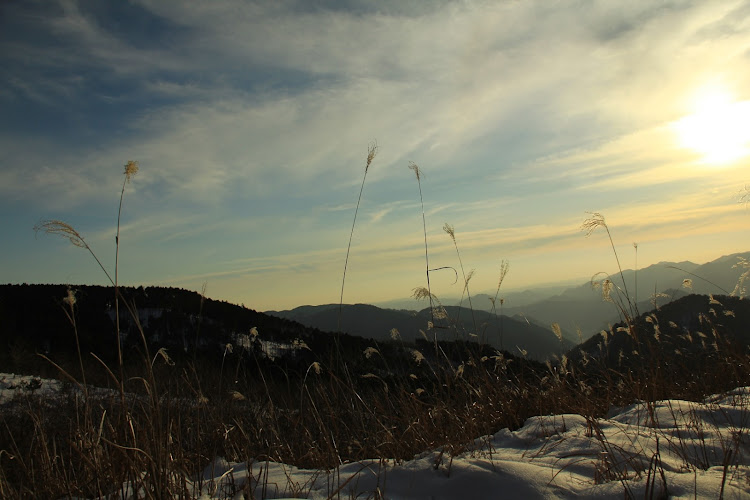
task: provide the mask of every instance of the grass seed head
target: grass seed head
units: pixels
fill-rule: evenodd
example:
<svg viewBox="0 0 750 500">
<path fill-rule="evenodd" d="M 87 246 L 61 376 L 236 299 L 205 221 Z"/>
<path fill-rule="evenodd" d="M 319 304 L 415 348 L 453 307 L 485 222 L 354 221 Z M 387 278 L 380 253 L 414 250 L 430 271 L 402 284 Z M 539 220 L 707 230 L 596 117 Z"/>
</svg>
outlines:
<svg viewBox="0 0 750 500">
<path fill-rule="evenodd" d="M 750 203 L 750 185 L 746 184 L 743 188 L 739 190 L 738 197 L 738 203 L 741 203 L 747 205 Z"/>
<path fill-rule="evenodd" d="M 71 309 L 76 303 L 76 299 L 75 292 L 72 288 L 68 287 L 66 297 L 63 298 L 63 302 L 69 306 Z"/>
<path fill-rule="evenodd" d="M 430 298 L 432 295 L 426 287 L 417 287 L 413 289 L 413 291 L 412 295 L 415 300 L 421 300 L 426 298 Z"/>
<path fill-rule="evenodd" d="M 126 182 L 128 182 L 138 173 L 139 167 L 138 161 L 129 160 L 124 167 L 124 174 L 126 178 Z"/>
<path fill-rule="evenodd" d="M 88 248 L 88 247 L 83 238 L 72 226 L 65 222 L 57 220 L 44 220 L 35 225 L 34 228 L 35 233 L 42 232 L 46 234 L 55 234 L 67 238 L 76 246 L 82 248 Z"/>
<path fill-rule="evenodd" d="M 392 328 L 390 331 L 390 336 L 392 340 L 397 340 L 401 339 L 401 337 L 400 333 L 397 328 Z"/>
<path fill-rule="evenodd" d="M 424 355 L 419 351 L 415 349 L 412 349 L 412 354 L 416 363 L 419 364 L 425 359 Z"/>
<path fill-rule="evenodd" d="M 745 296 L 747 292 L 745 284 L 750 278 L 750 261 L 749 261 L 743 257 L 738 257 L 738 262 L 731 267 L 734 268 L 744 269 L 744 272 L 740 276 L 734 289 L 730 295 L 734 296 L 738 296 L 741 298 Z"/>
<path fill-rule="evenodd" d="M 368 171 L 369 167 L 371 164 L 377 153 L 378 148 L 377 143 L 378 142 L 374 142 L 368 146 L 368 152 L 366 166 L 366 172 Z"/>
<path fill-rule="evenodd" d="M 500 288 L 509 269 L 509 261 L 504 259 L 502 261 L 501 259 L 500 271 L 500 275 L 497 288 L 498 294 Z M 502 300 L 501 303 L 502 305 Z"/>
<path fill-rule="evenodd" d="M 454 243 L 455 243 L 455 232 L 454 227 L 450 225 L 446 222 L 443 227 L 443 230 L 450 236 Z"/>
<path fill-rule="evenodd" d="M 413 162 L 410 162 L 408 168 L 414 171 L 416 176 L 417 180 L 420 181 L 423 174 L 421 169 Z"/>
<path fill-rule="evenodd" d="M 174 366 L 175 364 L 168 354 L 166 349 L 163 347 L 159 349 L 154 357 L 154 362 L 160 357 L 162 358 L 166 365 L 170 366 Z M 231 344 L 226 344 L 229 345 Z"/>
<path fill-rule="evenodd" d="M 433 318 L 436 319 L 447 319 L 448 315 L 446 311 L 443 306 L 433 307 Z"/>
<path fill-rule="evenodd" d="M 560 325 L 557 323 L 552 323 L 551 328 L 553 332 L 560 342 L 562 342 L 563 338 L 562 337 L 562 333 Z"/>
<path fill-rule="evenodd" d="M 596 228 L 601 227 L 608 228 L 604 217 L 601 213 L 593 212 L 585 212 L 592 216 L 586 219 L 585 219 L 581 226 L 582 231 L 586 232 L 586 236 L 590 236 Z"/>
<path fill-rule="evenodd" d="M 232 400 L 239 401 L 247 400 L 245 396 L 239 392 L 235 390 L 232 390 L 228 392 Z"/>
</svg>

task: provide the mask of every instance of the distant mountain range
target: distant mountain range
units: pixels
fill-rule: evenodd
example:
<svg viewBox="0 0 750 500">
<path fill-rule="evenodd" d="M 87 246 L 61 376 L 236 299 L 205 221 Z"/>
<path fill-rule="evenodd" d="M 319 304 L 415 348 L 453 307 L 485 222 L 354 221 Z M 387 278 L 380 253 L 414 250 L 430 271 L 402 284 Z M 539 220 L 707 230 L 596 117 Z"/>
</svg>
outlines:
<svg viewBox="0 0 750 500">
<path fill-rule="evenodd" d="M 622 319 L 620 312 L 614 304 L 603 300 L 601 289 L 595 289 L 588 281 L 575 286 L 565 287 L 561 285 L 548 286 L 500 295 L 505 299 L 502 308 L 496 311 L 502 322 L 490 313 L 492 305 L 488 294 L 478 294 L 472 297 L 476 330 L 471 320 L 473 312 L 466 308 L 468 301 L 464 299 L 462 308 L 446 306 L 449 318 L 460 320 L 450 328 L 438 331 L 439 338 L 447 340 L 473 334 L 498 348 L 502 347 L 510 351 L 526 350 L 533 358 L 542 359 L 561 351 L 561 343 L 551 331 L 552 323 L 560 324 L 563 336 L 562 348 L 579 343 L 608 328 Z M 661 262 L 636 271 L 632 270 L 597 276 L 597 280 L 610 279 L 615 286 L 612 296 L 619 297 L 631 315 L 646 312 L 690 294 L 716 294 L 729 295 L 734 289 L 743 270 L 733 267 L 740 258 L 750 259 L 750 251 L 721 257 L 715 260 L 701 265 L 690 262 Z M 379 303 L 381 307 L 362 304 L 342 306 L 340 330 L 353 335 L 381 339 L 387 338 L 391 329 L 396 328 L 411 341 L 426 328 L 430 309 L 410 310 L 410 306 L 419 304 L 412 299 Z M 325 331 L 334 331 L 338 328 L 339 304 L 303 306 L 288 311 L 266 311 L 271 315 L 289 319 Z M 691 288 L 683 286 L 685 279 L 691 280 Z M 503 338 L 501 343 L 499 322 L 503 324 Z M 384 309 L 383 303 L 397 307 Z"/>
<path fill-rule="evenodd" d="M 561 293 L 572 286 L 578 286 L 578 281 L 572 281 L 562 284 L 556 284 L 542 285 L 529 289 L 524 290 L 502 291 L 498 298 L 503 297 L 506 303 L 511 303 L 516 306 L 520 306 L 535 303 L 557 294 Z M 401 309 L 412 310 L 417 304 L 413 297 L 376 302 L 371 305 L 386 309 Z M 490 296 L 494 298 L 494 294 L 490 295 L 483 292 L 482 294 L 472 295 L 472 304 L 476 309 L 491 310 Z M 465 296 L 462 304 L 458 297 L 439 297 L 443 303 L 453 305 L 462 305 L 468 307 L 468 303 Z"/>
<path fill-rule="evenodd" d="M 448 317 L 431 317 L 429 308 L 415 311 L 383 309 L 370 304 L 343 305 L 341 311 L 340 330 L 349 334 L 383 341 L 391 338 L 391 333 L 394 328 L 404 341 L 413 342 L 421 338 L 443 341 L 460 340 L 472 340 L 487 343 L 498 349 L 503 349 L 519 355 L 524 352 L 532 359 L 544 360 L 553 355 L 563 353 L 575 345 L 571 340 L 557 338 L 549 325 L 545 327 L 525 320 L 519 317 L 497 316 L 486 311 L 448 306 L 442 309 Z M 266 314 L 290 320 L 324 331 L 336 331 L 339 327 L 339 304 L 304 306 L 285 311 L 267 311 Z M 437 328 L 427 329 L 430 320 Z"/>
<path fill-rule="evenodd" d="M 620 320 L 617 307 L 602 300 L 601 291 L 593 290 L 589 282 L 568 288 L 546 287 L 506 295 L 502 310 L 489 312 L 487 294 L 472 297 L 475 310 L 450 304 L 432 313 L 428 307 L 421 310 L 389 309 L 364 304 L 342 305 L 339 319 L 339 304 L 303 306 L 287 311 L 259 312 L 226 302 L 204 299 L 197 293 L 174 288 L 155 287 L 123 288 L 126 299 L 135 305 L 145 336 L 153 347 L 168 347 L 173 354 L 206 351 L 222 353 L 227 343 L 243 342 L 252 327 L 257 327 L 263 350 L 270 346 L 278 350 L 302 340 L 313 352 L 327 352 L 334 337 L 330 332 L 342 331 L 341 345 L 348 356 L 360 356 L 372 339 L 379 342 L 391 339 L 394 328 L 403 342 L 461 340 L 486 343 L 514 354 L 540 360 L 564 353 Z M 16 354 L 24 352 L 71 353 L 75 347 L 74 330 L 66 312 L 67 285 L 0 285 L 0 361 L 16 363 Z M 750 260 L 750 252 L 722 257 L 706 264 L 664 262 L 636 271 L 623 271 L 624 285 L 618 272 L 609 277 L 623 292 L 626 286 L 631 300 L 641 314 L 653 309 L 652 297 L 657 290 L 656 304 L 661 306 L 675 302 L 689 293 L 727 295 L 733 290 L 743 269 L 732 268 L 740 256 Z M 96 352 L 109 359 L 113 356 L 114 314 L 112 287 L 72 286 L 76 293 L 75 319 L 82 350 Z M 128 350 L 138 350 L 141 343 L 137 326 L 121 306 L 123 345 Z M 552 323 L 560 324 L 562 340 L 553 332 Z M 692 279 L 692 290 L 682 286 L 684 279 Z M 435 328 L 429 329 L 428 322 L 433 322 Z M 680 324 L 679 318 L 669 320 Z"/>
<path fill-rule="evenodd" d="M 743 270 L 732 267 L 740 257 L 750 259 L 750 251 L 723 257 L 701 265 L 690 262 L 661 262 L 637 271 L 631 270 L 610 274 L 609 278 L 620 291 L 626 305 L 625 290 L 637 312 L 645 312 L 689 294 L 702 294 L 729 295 L 734 289 Z M 518 306 L 508 301 L 503 312 L 512 315 L 522 315 L 542 324 L 556 322 L 560 324 L 566 337 L 579 343 L 577 330 L 580 329 L 583 341 L 622 319 L 616 307 L 611 303 L 603 300 L 601 290 L 593 288 L 590 281 L 577 286 L 569 288 L 558 294 L 534 303 Z M 683 286 L 684 279 L 692 280 L 691 289 Z M 600 275 L 596 279 L 601 280 L 608 277 Z"/>
</svg>

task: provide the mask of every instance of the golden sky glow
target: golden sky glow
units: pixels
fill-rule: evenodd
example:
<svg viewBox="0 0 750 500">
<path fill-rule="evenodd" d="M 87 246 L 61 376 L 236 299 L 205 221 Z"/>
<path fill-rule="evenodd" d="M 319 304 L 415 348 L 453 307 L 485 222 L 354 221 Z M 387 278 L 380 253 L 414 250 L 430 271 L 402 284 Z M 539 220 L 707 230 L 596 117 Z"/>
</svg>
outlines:
<svg viewBox="0 0 750 500">
<path fill-rule="evenodd" d="M 35 236 L 31 228 L 42 219 L 58 219 L 75 226 L 112 272 L 122 169 L 127 160 L 139 160 L 140 171 L 125 188 L 120 235 L 119 278 L 124 285 L 169 285 L 200 291 L 206 282 L 209 296 L 262 310 L 338 302 L 347 244 L 369 145 L 375 140 L 380 148 L 367 174 L 348 264 L 344 302 L 371 302 L 410 296 L 412 289 L 426 284 L 420 186 L 423 197 L 430 267 L 458 266 L 455 249 L 442 227 L 453 225 L 465 268 L 475 270 L 471 292 L 495 291 L 501 260 L 511 261 L 503 287 L 520 288 L 542 282 L 580 280 L 616 266 L 607 240 L 601 233 L 587 238 L 578 230 L 588 211 L 605 215 L 625 268 L 634 266 L 632 242 L 638 242 L 638 266 L 665 261 L 704 261 L 750 249 L 750 208 L 738 202 L 739 190 L 750 183 L 750 4 L 745 0 L 658 2 L 652 0 L 604 1 L 359 0 L 354 2 L 230 0 L 199 2 L 156 0 L 51 0 L 43 2 L 0 2 L 0 243 L 0 280 L 5 282 L 106 284 L 106 279 L 88 254 L 64 241 Z M 438 272 L 430 279 L 439 296 L 462 295 L 452 273 Z M 424 173 L 419 187 L 408 163 L 415 162 Z"/>
</svg>

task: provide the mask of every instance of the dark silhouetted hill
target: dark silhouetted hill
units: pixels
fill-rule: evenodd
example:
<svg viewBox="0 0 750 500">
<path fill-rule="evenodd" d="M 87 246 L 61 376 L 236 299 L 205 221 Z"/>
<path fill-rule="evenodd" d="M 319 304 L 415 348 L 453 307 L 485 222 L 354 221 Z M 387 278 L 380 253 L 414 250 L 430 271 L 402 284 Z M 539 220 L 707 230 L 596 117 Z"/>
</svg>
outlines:
<svg viewBox="0 0 750 500">
<path fill-rule="evenodd" d="M 474 311 L 473 317 L 470 309 L 453 306 L 444 307 L 449 317 L 435 319 L 436 329 L 428 331 L 428 321 L 432 320 L 429 308 L 418 311 L 383 309 L 365 304 L 343 305 L 341 309 L 341 330 L 347 334 L 383 341 L 391 338 L 391 330 L 396 328 L 404 341 L 413 342 L 425 336 L 432 341 L 435 331 L 439 341 L 463 340 L 490 344 L 494 347 L 518 354 L 522 348 L 531 359 L 543 360 L 555 354 L 560 354 L 575 344 L 568 341 L 560 342 L 550 328 L 527 322 L 519 318 L 498 317 L 486 311 Z M 286 318 L 323 331 L 336 331 L 339 321 L 339 305 L 323 305 L 319 306 L 305 306 L 285 311 L 266 311 L 271 315 Z"/>
<path fill-rule="evenodd" d="M 669 359 L 678 364 L 697 359 L 707 359 L 720 348 L 724 351 L 746 352 L 750 346 L 750 300 L 721 295 L 711 296 L 692 294 L 680 298 L 650 312 L 643 314 L 634 320 L 632 332 L 624 323 L 616 324 L 608 334 L 598 333 L 567 354 L 572 358 L 580 359 L 584 353 L 592 359 L 599 360 L 604 366 L 617 367 L 639 365 L 648 365 L 650 357 L 658 357 L 662 360 Z"/>
</svg>

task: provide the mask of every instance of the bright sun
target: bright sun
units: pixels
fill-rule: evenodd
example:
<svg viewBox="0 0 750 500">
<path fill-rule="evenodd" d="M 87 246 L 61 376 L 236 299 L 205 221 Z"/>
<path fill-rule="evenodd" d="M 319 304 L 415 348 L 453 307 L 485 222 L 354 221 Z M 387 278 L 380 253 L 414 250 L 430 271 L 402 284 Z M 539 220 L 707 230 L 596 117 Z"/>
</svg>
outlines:
<svg viewBox="0 0 750 500">
<path fill-rule="evenodd" d="M 691 149 L 700 154 L 703 162 L 713 165 L 724 165 L 733 162 L 750 154 L 750 101 L 734 102 L 729 93 L 720 89 L 705 90 L 695 101 L 695 112 L 674 123 L 674 127 L 680 142 L 681 146 Z"/>
</svg>

